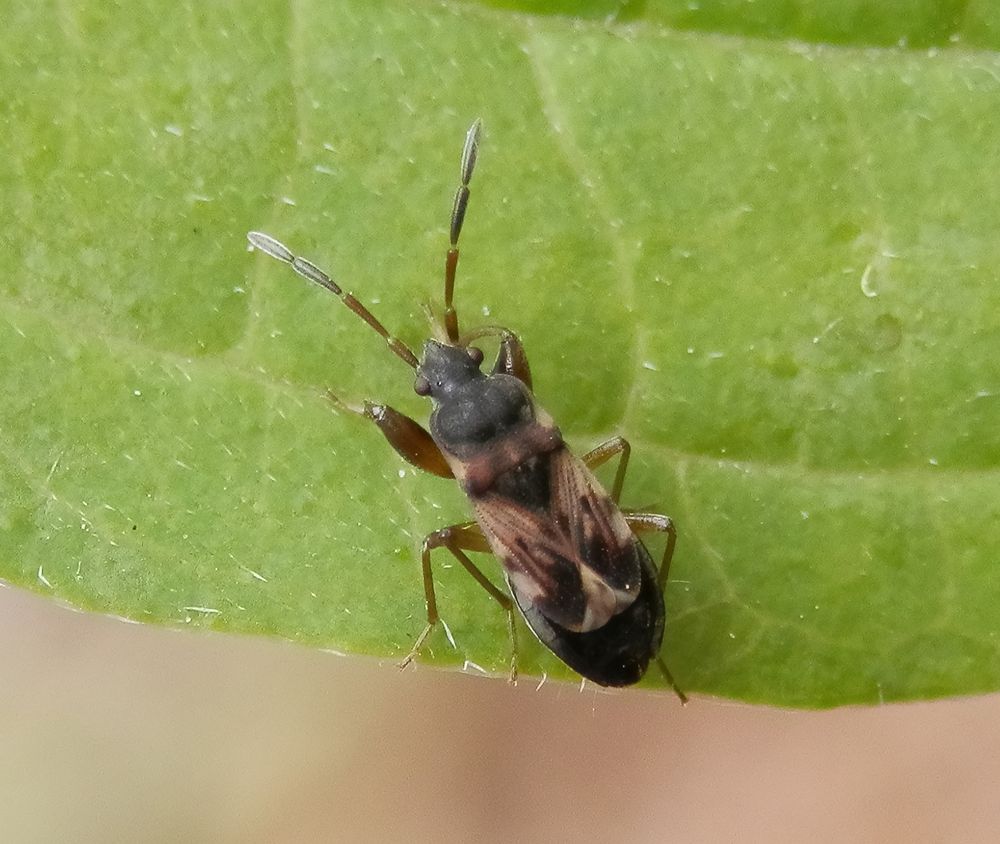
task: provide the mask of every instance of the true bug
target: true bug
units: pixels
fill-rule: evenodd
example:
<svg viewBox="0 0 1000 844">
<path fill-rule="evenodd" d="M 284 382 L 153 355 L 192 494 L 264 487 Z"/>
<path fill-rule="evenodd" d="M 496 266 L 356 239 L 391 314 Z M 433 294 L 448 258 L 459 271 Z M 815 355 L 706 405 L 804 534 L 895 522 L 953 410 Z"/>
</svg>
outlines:
<svg viewBox="0 0 1000 844">
<path fill-rule="evenodd" d="M 459 252 L 458 243 L 470 195 L 469 185 L 477 157 L 481 123 L 477 119 L 467 133 L 462 155 L 460 181 L 452 208 L 449 245 L 446 261 L 443 324 L 434 323 L 437 338 L 426 340 L 419 358 L 363 305 L 323 271 L 266 234 L 249 232 L 251 246 L 292 267 L 298 274 L 334 293 L 385 340 L 390 350 L 417 372 L 413 390 L 433 401 L 429 430 L 387 405 L 366 402 L 356 411 L 376 424 L 391 446 L 413 466 L 458 482 L 471 502 L 476 519 L 432 532 L 422 543 L 422 565 L 428 622 L 401 667 L 414 660 L 439 619 L 431 569 L 431 552 L 444 546 L 507 612 L 512 647 L 511 680 L 516 677 L 515 603 L 537 638 L 580 675 L 606 687 L 637 683 L 655 658 L 672 686 L 677 687 L 659 656 L 664 626 L 663 592 L 676 538 L 672 521 L 662 514 L 621 511 L 618 505 L 630 453 L 629 442 L 617 436 L 579 458 L 571 453 L 551 417 L 535 402 L 528 361 L 519 338 L 509 329 L 490 325 L 460 333 L 453 297 Z M 481 572 L 465 552 L 492 552 L 501 562 L 512 600 Z M 649 531 L 666 533 L 666 548 L 658 571 L 636 533 Z M 481 371 L 484 353 L 471 342 L 488 335 L 499 338 L 499 354 L 488 374 Z M 603 489 L 590 470 L 617 456 L 618 466 L 610 494 Z"/>
</svg>

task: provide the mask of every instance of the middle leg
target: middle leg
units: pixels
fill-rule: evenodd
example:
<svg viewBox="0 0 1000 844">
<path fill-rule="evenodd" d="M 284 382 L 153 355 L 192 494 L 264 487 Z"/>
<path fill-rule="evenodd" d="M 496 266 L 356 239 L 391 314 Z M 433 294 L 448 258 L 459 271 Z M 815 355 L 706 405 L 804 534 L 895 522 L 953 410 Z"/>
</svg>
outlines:
<svg viewBox="0 0 1000 844">
<path fill-rule="evenodd" d="M 616 472 L 611 493 L 612 499 L 617 506 L 620 499 L 631 450 L 630 444 L 624 437 L 615 436 L 586 453 L 582 458 L 583 462 L 591 469 L 598 467 L 612 458 L 616 455 L 620 455 L 619 462 Z"/>
</svg>

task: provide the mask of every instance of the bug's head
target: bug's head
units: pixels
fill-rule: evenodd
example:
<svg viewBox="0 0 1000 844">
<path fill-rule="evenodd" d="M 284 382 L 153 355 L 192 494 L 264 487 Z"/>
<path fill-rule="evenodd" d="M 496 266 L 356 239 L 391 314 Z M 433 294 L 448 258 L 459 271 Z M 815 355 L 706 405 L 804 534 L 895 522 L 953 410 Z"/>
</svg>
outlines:
<svg viewBox="0 0 1000 844">
<path fill-rule="evenodd" d="M 418 366 L 414 389 L 418 395 L 427 396 L 440 400 L 472 381 L 483 376 L 480 369 L 483 359 L 483 352 L 476 347 L 451 345 L 433 340 L 427 340 L 424 345 L 420 362 Z"/>
</svg>

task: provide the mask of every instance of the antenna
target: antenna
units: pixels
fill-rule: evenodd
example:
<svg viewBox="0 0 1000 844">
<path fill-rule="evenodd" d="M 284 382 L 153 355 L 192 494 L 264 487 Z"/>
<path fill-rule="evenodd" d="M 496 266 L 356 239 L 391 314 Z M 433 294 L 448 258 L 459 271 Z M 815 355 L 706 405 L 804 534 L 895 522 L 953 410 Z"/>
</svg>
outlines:
<svg viewBox="0 0 1000 844">
<path fill-rule="evenodd" d="M 344 291 L 332 280 L 328 274 L 306 259 L 296 256 L 283 244 L 267 234 L 252 231 L 247 234 L 247 238 L 251 245 L 271 257 L 288 265 L 299 275 L 325 288 L 339 297 L 350 310 L 360 317 L 385 340 L 390 350 L 415 370 L 418 365 L 418 359 L 406 344 L 390 334 L 378 319 L 350 293 Z"/>
<path fill-rule="evenodd" d="M 467 132 L 461 160 L 460 184 L 455 195 L 451 217 L 450 236 L 450 247 L 446 256 L 445 279 L 445 327 L 451 344 L 457 344 L 459 339 L 458 318 L 453 303 L 454 288 L 459 252 L 457 247 L 470 195 L 469 185 L 478 155 L 478 148 L 482 123 L 481 119 L 476 119 Z"/>
</svg>

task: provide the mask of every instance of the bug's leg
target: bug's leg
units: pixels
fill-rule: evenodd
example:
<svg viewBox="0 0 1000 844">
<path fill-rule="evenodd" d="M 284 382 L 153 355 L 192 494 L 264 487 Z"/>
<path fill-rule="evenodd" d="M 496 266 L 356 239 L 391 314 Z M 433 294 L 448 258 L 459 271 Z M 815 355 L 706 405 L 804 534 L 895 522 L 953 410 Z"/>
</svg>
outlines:
<svg viewBox="0 0 1000 844">
<path fill-rule="evenodd" d="M 367 401 L 359 408 L 345 403 L 328 390 L 327 395 L 338 408 L 357 414 L 375 423 L 394 450 L 410 463 L 420 469 L 445 478 L 453 478 L 453 474 L 443 455 L 429 433 L 416 421 L 388 406 Z"/>
<path fill-rule="evenodd" d="M 445 269 L 445 326 L 449 341 L 454 344 L 458 341 L 459 335 L 458 320 L 453 301 L 456 272 L 459 255 L 458 243 L 470 195 L 469 185 L 476 161 L 481 130 L 481 122 L 478 118 L 468 130 L 463 150 L 461 164 L 460 183 L 454 199 L 450 227 L 450 247 L 447 253 Z"/>
<path fill-rule="evenodd" d="M 505 331 L 501 337 L 497 358 L 493 369 L 494 373 L 503 373 L 511 375 L 517 378 L 531 390 L 532 386 L 532 380 L 529 363 L 522 344 L 519 338 L 511 332 Z"/>
<path fill-rule="evenodd" d="M 619 503 L 631 450 L 629 442 L 621 436 L 616 436 L 599 445 L 584 455 L 582 459 L 589 469 L 593 469 L 603 464 L 616 455 L 620 455 L 619 462 L 611 492 L 611 497 L 615 504 Z"/>
<path fill-rule="evenodd" d="M 463 335 L 459 341 L 460 345 L 467 346 L 474 340 L 484 336 L 500 336 L 497 358 L 492 369 L 492 374 L 508 374 L 517 378 L 532 390 L 532 380 L 529 363 L 521 341 L 512 331 L 501 326 L 493 325 L 485 325 L 478 327 Z"/>
<path fill-rule="evenodd" d="M 512 653 L 509 680 L 513 685 L 517 681 L 517 646 L 513 601 L 489 580 L 464 552 L 469 551 L 489 553 L 491 549 L 476 522 L 469 522 L 441 529 L 427 536 L 422 545 L 422 564 L 427 614 L 427 624 L 408 655 L 400 664 L 399 668 L 405 668 L 418 654 L 439 619 L 431 567 L 431 553 L 435 548 L 446 547 L 480 585 L 501 605 L 507 614 Z"/>
<path fill-rule="evenodd" d="M 634 533 L 651 532 L 665 533 L 667 537 L 667 542 L 658 572 L 657 579 L 657 584 L 660 591 L 664 592 L 676 542 L 676 530 L 672 520 L 664 515 L 652 513 L 624 513 L 625 518 Z M 656 660 L 667 681 L 683 704 L 687 704 L 687 698 L 677 685 L 671 673 L 662 658 L 657 655 Z"/>
<path fill-rule="evenodd" d="M 667 516 L 654 513 L 624 512 L 625 519 L 634 533 L 654 532 L 667 534 L 667 542 L 658 572 L 657 583 L 661 593 L 665 588 L 676 542 L 676 530 L 672 520 Z"/>
</svg>

